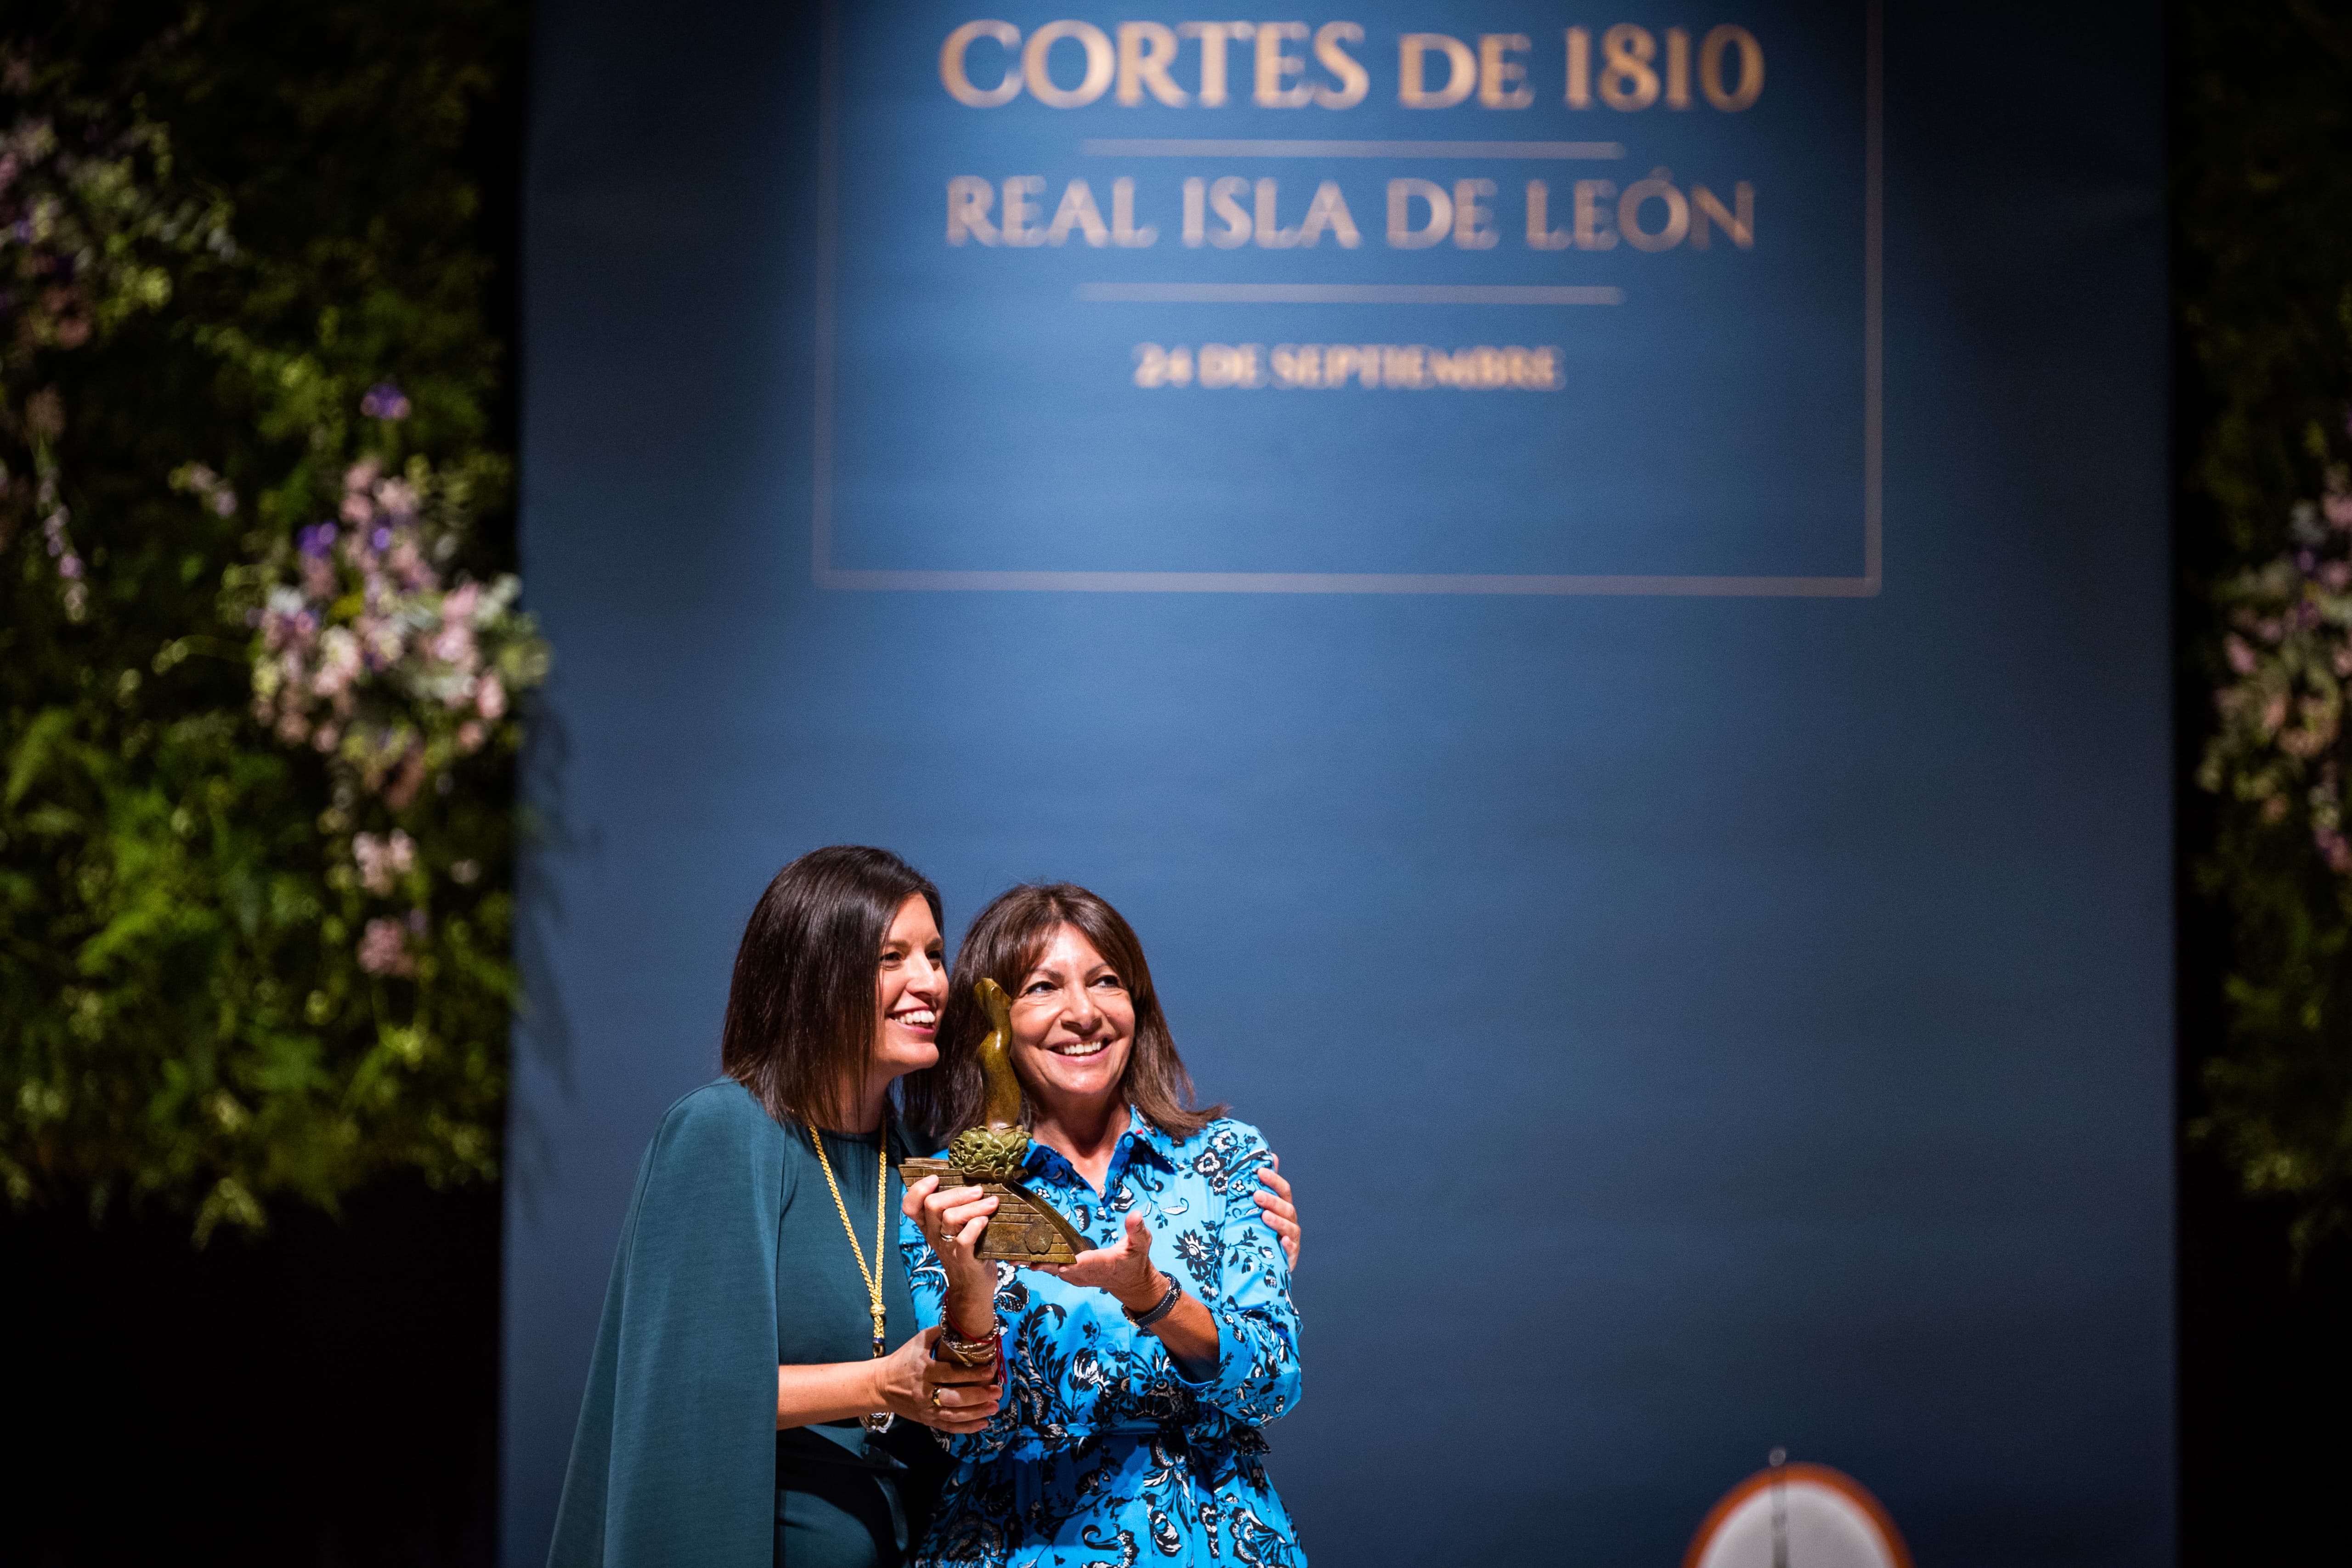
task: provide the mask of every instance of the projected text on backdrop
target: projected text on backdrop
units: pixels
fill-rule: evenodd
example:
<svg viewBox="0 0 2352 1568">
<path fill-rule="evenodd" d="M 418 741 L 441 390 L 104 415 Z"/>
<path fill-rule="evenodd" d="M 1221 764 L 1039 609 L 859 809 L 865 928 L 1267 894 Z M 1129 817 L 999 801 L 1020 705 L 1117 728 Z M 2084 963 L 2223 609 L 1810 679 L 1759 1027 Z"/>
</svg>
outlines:
<svg viewBox="0 0 2352 1568">
<path fill-rule="evenodd" d="M 817 574 L 830 586 L 1873 593 L 1877 584 L 1874 47 L 1859 8 L 1842 26 L 1758 10 L 1725 19 L 1652 7 L 1591 18 L 1501 9 L 1489 30 L 1424 26 L 1402 5 L 1335 19 L 1207 20 L 856 7 L 837 14 L 828 52 L 825 339 L 820 357 Z"/>
</svg>

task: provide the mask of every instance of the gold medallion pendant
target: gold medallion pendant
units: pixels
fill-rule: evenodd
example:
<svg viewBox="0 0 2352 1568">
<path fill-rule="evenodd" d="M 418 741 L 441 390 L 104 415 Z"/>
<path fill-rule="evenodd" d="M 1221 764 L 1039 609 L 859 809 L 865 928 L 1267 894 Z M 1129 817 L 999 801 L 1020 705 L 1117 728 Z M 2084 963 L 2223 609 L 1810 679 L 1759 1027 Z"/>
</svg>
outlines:
<svg viewBox="0 0 2352 1568">
<path fill-rule="evenodd" d="M 1010 1057 L 1010 999 L 995 981 L 982 978 L 974 990 L 992 1026 L 976 1053 L 984 1081 L 983 1124 L 956 1132 L 944 1160 L 908 1159 L 901 1163 L 902 1179 L 909 1184 L 928 1175 L 939 1175 L 942 1189 L 974 1184 L 1000 1201 L 976 1251 L 981 1259 L 1024 1265 L 1069 1263 L 1092 1245 L 1050 1205 L 1018 1180 L 1032 1140 L 1020 1123 L 1022 1093 Z"/>
</svg>

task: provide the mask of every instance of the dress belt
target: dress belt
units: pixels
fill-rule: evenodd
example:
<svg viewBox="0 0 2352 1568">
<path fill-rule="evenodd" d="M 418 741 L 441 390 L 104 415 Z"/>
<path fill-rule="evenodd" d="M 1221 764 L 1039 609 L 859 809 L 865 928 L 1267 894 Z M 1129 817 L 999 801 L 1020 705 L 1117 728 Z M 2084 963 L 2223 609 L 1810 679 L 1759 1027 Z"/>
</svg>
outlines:
<svg viewBox="0 0 2352 1568">
<path fill-rule="evenodd" d="M 779 1435 L 775 1479 L 779 1517 L 783 1506 L 782 1492 L 798 1491 L 823 1499 L 858 1518 L 866 1515 L 858 1505 L 866 1481 L 869 1479 L 886 1505 L 892 1541 L 901 1559 L 909 1548 L 910 1531 L 898 1479 L 906 1473 L 906 1465 L 869 1438 L 861 1452 L 855 1452 L 810 1433 L 795 1441 L 790 1432 Z"/>
</svg>

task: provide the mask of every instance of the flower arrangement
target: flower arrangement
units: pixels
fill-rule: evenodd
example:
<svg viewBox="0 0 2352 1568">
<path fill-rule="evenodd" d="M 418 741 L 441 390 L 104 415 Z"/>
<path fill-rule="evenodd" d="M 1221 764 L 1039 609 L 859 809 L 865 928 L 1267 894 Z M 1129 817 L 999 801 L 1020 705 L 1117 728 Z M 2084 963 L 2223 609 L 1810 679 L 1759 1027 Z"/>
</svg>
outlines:
<svg viewBox="0 0 2352 1568">
<path fill-rule="evenodd" d="M 2230 677 L 2213 694 L 2221 726 L 2209 743 L 2198 776 L 2200 785 L 2253 808 L 2263 824 L 2299 823 L 2331 871 L 2352 877 L 2352 840 L 2346 834 L 2344 750 L 2347 684 L 2352 682 L 2352 496 L 2339 474 L 2323 500 L 2300 504 L 2290 523 L 2293 549 L 2286 554 L 2235 578 L 2222 592 L 2229 626 L 2221 644 Z"/>
<path fill-rule="evenodd" d="M 2347 689 L 2352 689 L 2352 481 L 2339 469 L 2329 474 L 2323 496 L 2293 508 L 2285 553 L 2229 580 L 2219 593 L 2226 626 L 2218 648 L 2223 675 L 2213 693 L 2217 721 L 2196 778 L 2229 804 L 2215 853 L 2204 867 L 2208 887 L 2226 895 L 2232 909 L 2231 1047 L 2204 1064 L 2207 1110 L 2189 1130 L 2221 1145 L 2249 1191 L 2288 1197 L 2295 1206 L 2294 1239 L 2303 1249 L 2352 1218 L 2352 835 L 2347 834 L 2346 784 L 2352 776 L 2352 734 L 2347 731 Z"/>
<path fill-rule="evenodd" d="M 87 105 L 68 100 L 21 118 L 0 132 L 0 349 L 12 365 L 28 366 L 46 351 L 78 349 L 136 314 L 160 310 L 172 297 L 172 258 L 201 250 L 225 257 L 234 252 L 222 204 L 192 195 L 161 195 L 172 165 L 165 129 L 142 119 L 113 126 Z M 0 460 L 0 550 L 29 518 L 37 518 L 68 617 L 78 622 L 88 613 L 87 562 L 74 542 L 61 489 L 55 446 L 64 428 L 64 405 L 56 384 L 41 384 L 0 405 L 0 437 L 17 450 L 23 472 Z M 28 60 L 0 56 L 0 89 L 21 95 L 35 87 L 36 72 Z"/>
<path fill-rule="evenodd" d="M 77 90 L 72 67 L 36 67 L 0 40 L 0 1191 L 18 1204 L 155 1202 L 184 1211 L 199 1241 L 220 1226 L 257 1231 L 286 1203 L 332 1208 L 355 1189 L 404 1171 L 438 1186 L 494 1176 L 503 1121 L 521 712 L 550 660 L 479 520 L 503 506 L 507 461 L 485 438 L 499 349 L 482 318 L 488 268 L 467 225 L 474 195 L 450 162 L 475 78 L 329 79 L 291 109 L 346 144 L 394 205 L 319 180 L 253 244 L 232 238 L 233 202 L 181 172 L 162 126 L 120 110 L 159 96 Z M 176 92 L 174 32 L 129 67 Z"/>
<path fill-rule="evenodd" d="M 513 699 L 544 681 L 550 658 L 529 616 L 515 608 L 520 580 L 505 573 L 482 584 L 461 574 L 445 585 L 443 573 L 464 532 L 465 484 L 437 477 L 420 457 L 395 476 L 372 457 L 348 466 L 338 513 L 276 543 L 248 580 L 258 593 L 245 616 L 258 632 L 253 654 L 253 717 L 287 746 L 308 746 L 327 761 L 338 802 L 320 820 L 348 858 L 330 879 L 376 900 L 423 897 L 426 868 L 415 838 L 397 826 L 377 834 L 352 828 L 363 811 L 391 821 L 408 812 L 428 783 L 445 792 L 456 786 L 453 765 L 499 738 L 514 744 Z M 378 977 L 415 978 L 415 942 L 428 931 L 429 909 L 416 901 L 402 914 L 371 915 L 354 950 L 361 969 Z M 362 403 L 380 419 L 405 417 L 407 400 L 382 383 Z M 445 874 L 462 887 L 479 878 L 476 861 L 448 861 Z M 189 470 L 185 487 L 205 492 L 204 470 Z"/>
</svg>

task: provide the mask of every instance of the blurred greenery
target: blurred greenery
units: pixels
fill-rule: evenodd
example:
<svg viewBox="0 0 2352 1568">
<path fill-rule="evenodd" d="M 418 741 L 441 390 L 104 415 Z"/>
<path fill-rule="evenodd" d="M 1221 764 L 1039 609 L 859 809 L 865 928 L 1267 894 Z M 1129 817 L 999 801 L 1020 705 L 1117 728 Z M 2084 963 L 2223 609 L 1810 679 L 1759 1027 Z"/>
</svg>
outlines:
<svg viewBox="0 0 2352 1568">
<path fill-rule="evenodd" d="M 58 160 L 17 171 L 18 207 L 49 180 L 49 205 L 0 238 L 0 258 L 48 275 L 0 287 L 0 452 L 9 469 L 0 516 L 0 1177 L 16 1204 L 143 1200 L 184 1209 L 199 1239 L 220 1223 L 257 1229 L 282 1201 L 320 1205 L 397 1169 L 451 1184 L 496 1173 L 509 1007 L 515 721 L 399 808 L 353 788 L 317 750 L 278 740 L 252 715 L 253 610 L 265 570 L 298 528 L 336 516 L 347 465 L 364 455 L 442 476 L 439 493 L 467 497 L 473 518 L 452 522 L 449 569 L 488 582 L 510 548 L 499 253 L 509 192 L 486 214 L 477 170 L 519 84 L 521 8 L 492 0 L 413 0 L 398 6 L 275 0 L 167 5 L 94 2 L 14 9 L 0 27 L 0 121 L 29 149 L 52 127 Z M 355 955 L 373 895 L 350 871 L 353 830 L 411 835 L 431 919 L 410 974 L 369 972 Z M 363 417 L 362 395 L 381 382 L 405 394 L 405 419 Z"/>
<path fill-rule="evenodd" d="M 2180 642 L 2200 689 L 2229 681 L 2222 646 L 2227 602 L 2243 598 L 2248 574 L 2292 556 L 2295 514 L 2335 487 L 2352 446 L 2352 9 L 2305 0 L 2184 0 L 2174 7 L 2173 227 L 2179 341 L 2178 551 L 2183 587 Z M 2352 1215 L 2352 882 L 2326 864 L 2305 808 L 2263 810 L 2260 801 L 2225 796 L 2212 811 L 2191 811 L 2200 889 L 2223 905 L 2226 953 L 2194 957 L 2190 973 L 2226 972 L 2228 1038 L 2201 1062 L 2202 1105 L 2191 1106 L 2191 1131 L 2226 1156 L 2248 1193 L 2277 1195 L 2294 1207 L 2298 1245 L 2306 1248 Z M 2210 705 L 2192 709 L 2200 745 L 2216 728 Z"/>
</svg>

